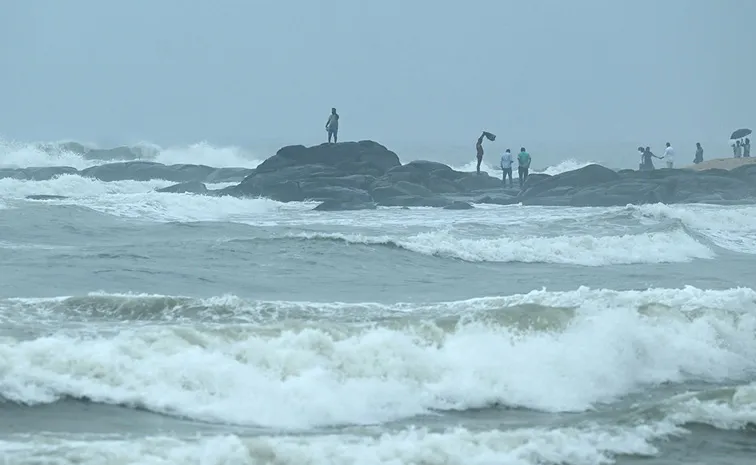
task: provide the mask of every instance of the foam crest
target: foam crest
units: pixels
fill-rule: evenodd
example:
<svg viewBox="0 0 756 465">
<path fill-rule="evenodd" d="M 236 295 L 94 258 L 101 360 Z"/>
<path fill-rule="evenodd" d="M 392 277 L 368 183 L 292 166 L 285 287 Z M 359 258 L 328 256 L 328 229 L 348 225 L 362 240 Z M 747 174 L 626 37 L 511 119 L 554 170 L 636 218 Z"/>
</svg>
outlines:
<svg viewBox="0 0 756 465">
<path fill-rule="evenodd" d="M 7 198 L 18 198 L 22 199 L 30 195 L 54 195 L 78 198 L 91 198 L 117 194 L 133 194 L 148 193 L 160 188 L 176 184 L 171 182 L 162 180 L 140 181 L 122 181 L 104 182 L 96 179 L 73 175 L 65 174 L 50 180 L 40 181 L 31 181 L 8 178 L 0 179 L 0 196 Z"/>
<path fill-rule="evenodd" d="M 152 326 L 94 334 L 59 331 L 51 335 L 27 340 L 8 339 L 0 348 L 0 398 L 28 404 L 48 403 L 67 396 L 107 403 L 142 407 L 152 411 L 207 421 L 279 428 L 309 428 L 332 425 L 381 423 L 434 412 L 506 405 L 551 412 L 584 411 L 658 384 L 690 381 L 725 382 L 749 376 L 756 372 L 756 305 L 753 301 L 741 312 L 700 309 L 689 312 L 658 306 L 640 308 L 640 301 L 607 308 L 602 301 L 578 303 L 574 316 L 560 325 L 543 329 L 470 317 L 447 329 L 428 318 L 397 327 L 346 323 L 322 327 L 278 327 L 262 325 Z M 686 292 L 676 291 L 677 300 Z M 716 294 L 708 297 L 716 304 Z"/>
<path fill-rule="evenodd" d="M 731 389 L 727 389 L 723 396 L 715 399 L 701 399 L 697 393 L 692 393 L 677 397 L 671 401 L 665 410 L 668 412 L 668 418 L 678 424 L 688 424 L 693 423 L 706 424 L 722 430 L 739 430 L 748 427 L 756 427 L 756 384 L 749 384 Z"/>
<path fill-rule="evenodd" d="M 192 164 L 205 165 L 219 168 L 226 167 L 237 167 L 254 168 L 262 162 L 260 157 L 238 147 L 216 147 L 204 141 L 186 146 L 179 146 L 164 148 L 148 142 L 142 142 L 126 148 L 134 152 L 126 159 L 111 159 L 112 154 L 106 155 L 107 159 L 97 159 L 97 152 L 87 152 L 98 148 L 87 144 L 69 143 L 27 143 L 7 141 L 0 139 L 0 167 L 15 168 L 54 166 L 70 166 L 80 170 L 89 167 L 109 163 L 128 161 L 138 158 L 144 160 L 154 161 L 168 165 L 173 164 Z M 74 147 L 88 153 L 79 153 L 72 148 Z"/>
<path fill-rule="evenodd" d="M 188 194 L 162 193 L 151 191 L 142 193 L 134 193 L 114 194 L 106 196 L 65 199 L 54 201 L 59 204 L 82 206 L 98 212 L 123 218 L 133 218 L 159 222 L 228 221 L 247 222 L 254 221 L 257 215 L 283 209 L 311 209 L 312 205 L 286 204 L 265 198 L 251 199 L 236 198 L 228 196 L 216 197 Z"/>
<path fill-rule="evenodd" d="M 313 321 L 360 322 L 379 320 L 423 318 L 440 319 L 457 316 L 477 318 L 493 315 L 506 316 L 516 308 L 528 308 L 527 316 L 536 320 L 549 317 L 542 312 L 554 309 L 606 309 L 629 308 L 639 310 L 649 308 L 672 308 L 683 313 L 710 311 L 741 313 L 747 314 L 756 310 L 756 291 L 748 288 L 721 290 L 706 290 L 688 286 L 678 289 L 625 290 L 594 289 L 582 286 L 573 291 L 553 292 L 544 289 L 507 296 L 483 297 L 457 301 L 437 302 L 401 302 L 390 304 L 371 302 L 337 302 L 273 301 L 247 300 L 231 294 L 206 298 L 148 294 L 91 292 L 84 296 L 63 296 L 47 298 L 13 298 L 0 300 L 0 320 L 7 324 L 30 323 L 41 324 L 48 321 L 57 326 L 63 321 L 155 321 L 197 323 L 232 322 L 264 324 L 302 320 L 313 326 Z"/>
<path fill-rule="evenodd" d="M 106 162 L 100 161 L 86 160 L 82 155 L 65 149 L 63 143 L 59 146 L 55 144 L 43 146 L 39 144 L 28 144 L 8 141 L 0 139 L 0 168 L 18 168 L 35 167 L 58 166 L 69 166 L 78 169 L 82 169 Z"/>
<path fill-rule="evenodd" d="M 184 465 L 268 464 L 287 465 L 385 465 L 408 464 L 441 465 L 489 465 L 493 463 L 505 463 L 515 465 L 540 465 L 546 463 L 558 463 L 566 465 L 606 464 L 613 463 L 618 455 L 654 456 L 659 452 L 652 442 L 682 432 L 666 422 L 652 425 L 604 428 L 594 425 L 573 428 L 500 430 L 477 432 L 459 428 L 443 432 L 433 432 L 426 429 L 410 429 L 378 436 L 344 435 L 298 436 L 266 436 L 246 438 L 231 435 L 194 438 L 153 437 L 129 440 L 97 439 L 85 441 L 40 437 L 24 441 L 0 441 L 0 450 L 12 463 L 25 464 L 40 463 L 54 457 L 57 464 L 98 465 L 102 463 Z"/>
<path fill-rule="evenodd" d="M 497 177 L 501 175 L 501 168 L 490 164 L 484 159 L 482 163 L 480 168 L 481 172 L 485 172 L 493 176 L 497 176 Z M 452 166 L 452 169 L 462 172 L 476 172 L 477 168 L 477 160 L 473 160 L 463 165 Z"/>
<path fill-rule="evenodd" d="M 600 164 L 602 163 L 592 161 L 586 162 L 579 161 L 574 159 L 568 159 L 563 161 L 556 165 L 550 166 L 541 171 L 536 172 L 552 176 L 566 172 L 576 170 L 582 168 L 591 164 Z"/>
<path fill-rule="evenodd" d="M 682 206 L 670 206 L 662 204 L 631 206 L 627 207 L 643 221 L 653 220 L 657 221 L 671 218 L 682 221 L 685 225 L 702 234 L 720 247 L 736 252 L 756 254 L 756 206 L 731 206 L 727 208 L 711 205 L 690 204 Z"/>
<path fill-rule="evenodd" d="M 688 235 L 682 230 L 615 236 L 602 236 L 582 235 L 549 237 L 529 236 L 507 236 L 491 238 L 475 238 L 459 237 L 446 230 L 437 230 L 408 237 L 368 236 L 357 234 L 327 233 L 295 233 L 292 238 L 339 240 L 354 244 L 379 245 L 390 245 L 426 255 L 452 258 L 474 262 L 511 262 L 572 264 L 588 266 L 599 266 L 623 264 L 686 262 L 696 259 L 714 259 L 714 252 Z"/>
<path fill-rule="evenodd" d="M 192 164 L 205 165 L 215 167 L 232 167 L 255 168 L 263 161 L 238 147 L 215 147 L 206 142 L 201 142 L 184 147 L 180 147 L 161 149 L 157 151 L 154 161 L 168 165 L 175 164 Z"/>
<path fill-rule="evenodd" d="M 143 181 L 121 181 L 107 182 L 75 175 L 63 175 L 54 179 L 45 181 L 29 181 L 6 178 L 0 180 L 0 197 L 22 199 L 29 195 L 56 195 L 68 197 L 64 199 L 34 201 L 60 205 L 71 205 L 84 207 L 103 213 L 119 217 L 143 219 L 162 222 L 173 221 L 254 221 L 258 214 L 281 209 L 292 210 L 312 209 L 312 204 L 287 204 L 263 198 L 255 199 L 244 199 L 227 196 L 217 197 L 187 194 L 159 193 L 155 189 L 169 186 L 176 183 L 161 180 Z M 209 186 L 213 188 L 222 188 L 223 184 Z"/>
</svg>

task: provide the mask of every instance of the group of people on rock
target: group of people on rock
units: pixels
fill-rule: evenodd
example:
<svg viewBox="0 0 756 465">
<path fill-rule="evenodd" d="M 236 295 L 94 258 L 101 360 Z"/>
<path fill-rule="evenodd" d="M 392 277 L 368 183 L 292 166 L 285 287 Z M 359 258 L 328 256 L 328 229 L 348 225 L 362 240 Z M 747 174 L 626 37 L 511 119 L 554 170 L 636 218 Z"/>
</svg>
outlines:
<svg viewBox="0 0 756 465">
<path fill-rule="evenodd" d="M 517 155 L 519 186 L 522 187 L 528 176 L 531 162 L 531 157 L 524 147 L 521 147 L 520 151 Z M 512 187 L 513 185 L 512 167 L 515 160 L 509 148 L 507 148 L 500 158 L 500 166 L 502 170 L 502 182 L 505 186 L 509 177 L 509 186 Z M 483 146 L 482 146 L 484 138 L 492 141 L 495 140 L 496 136 L 484 130 L 476 142 L 476 148 L 477 166 L 476 168 L 477 174 L 480 174 L 480 169 L 484 153 Z"/>
<path fill-rule="evenodd" d="M 640 154 L 640 161 L 639 170 L 655 170 L 652 159 L 655 158 L 666 161 L 666 168 L 673 168 L 675 152 L 668 141 L 665 150 L 664 155 L 660 157 L 653 154 L 649 147 L 637 147 Z M 734 158 L 750 157 L 750 138 L 736 141 L 733 145 Z M 704 150 L 701 144 L 697 142 L 693 163 L 698 164 L 704 162 Z"/>
<path fill-rule="evenodd" d="M 653 157 L 665 161 L 666 168 L 670 169 L 674 168 L 675 156 L 675 151 L 669 142 L 667 142 L 663 156 L 658 156 L 654 154 L 648 146 L 644 148 L 642 146 L 637 149 L 640 155 L 639 170 L 643 171 L 648 170 L 654 170 Z M 697 142 L 695 154 L 693 162 L 697 164 L 703 161 L 704 150 L 701 144 Z"/>
<path fill-rule="evenodd" d="M 750 139 L 746 137 L 745 139 L 741 140 L 737 140 L 733 146 L 733 152 L 735 158 L 741 158 L 745 157 L 746 158 L 750 157 L 750 150 L 751 148 Z"/>
</svg>

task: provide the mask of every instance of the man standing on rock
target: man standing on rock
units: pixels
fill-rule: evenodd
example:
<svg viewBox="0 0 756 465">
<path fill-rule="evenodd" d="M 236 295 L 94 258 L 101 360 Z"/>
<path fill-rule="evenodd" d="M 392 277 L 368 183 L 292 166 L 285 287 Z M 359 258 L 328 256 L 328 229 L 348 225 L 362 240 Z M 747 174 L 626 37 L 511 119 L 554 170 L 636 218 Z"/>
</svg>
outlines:
<svg viewBox="0 0 756 465">
<path fill-rule="evenodd" d="M 482 161 L 484 153 L 483 146 L 482 148 L 482 143 L 484 136 L 484 132 L 478 139 L 476 143 L 476 150 L 477 166 L 476 168 L 477 174 L 480 174 L 480 168 Z"/>
<path fill-rule="evenodd" d="M 502 181 L 505 185 L 507 176 L 509 177 L 509 185 L 511 188 L 513 184 L 512 175 L 512 171 L 513 157 L 511 153 L 510 149 L 506 149 L 505 153 L 501 157 L 500 163 L 502 170 Z"/>
<path fill-rule="evenodd" d="M 674 150 L 669 142 L 666 143 L 666 148 L 664 153 L 664 157 L 663 157 L 666 163 L 666 166 L 668 169 L 672 169 L 674 164 L 674 158 L 675 154 Z"/>
<path fill-rule="evenodd" d="M 529 171 L 529 167 L 531 163 L 531 157 L 524 147 L 522 147 L 517 157 L 518 161 L 518 165 L 519 185 L 521 189 L 528 176 Z"/>
<path fill-rule="evenodd" d="M 328 134 L 328 143 L 331 143 L 332 137 L 335 144 L 338 140 L 338 132 L 339 116 L 336 110 L 336 108 L 332 108 L 331 113 L 329 117 L 325 126 Z"/>
</svg>

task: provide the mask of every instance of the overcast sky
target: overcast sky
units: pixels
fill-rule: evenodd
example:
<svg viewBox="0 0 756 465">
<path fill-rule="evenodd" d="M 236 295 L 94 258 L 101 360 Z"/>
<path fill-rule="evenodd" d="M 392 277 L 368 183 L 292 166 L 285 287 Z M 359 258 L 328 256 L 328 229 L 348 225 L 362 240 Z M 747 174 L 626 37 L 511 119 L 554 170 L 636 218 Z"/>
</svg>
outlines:
<svg viewBox="0 0 756 465">
<path fill-rule="evenodd" d="M 215 144 L 318 143 L 326 136 L 323 126 L 332 105 L 341 113 L 341 139 L 374 139 L 387 144 L 472 147 L 482 128 L 496 133 L 509 146 L 592 147 L 612 142 L 661 146 L 666 139 L 687 146 L 698 140 L 721 145 L 733 129 L 756 124 L 753 47 L 756 43 L 756 1 L 752 0 L 369 0 L 3 0 L 0 4 L 0 136 L 25 140 L 73 139 L 111 143 L 147 140 L 166 145 L 208 141 Z"/>
</svg>

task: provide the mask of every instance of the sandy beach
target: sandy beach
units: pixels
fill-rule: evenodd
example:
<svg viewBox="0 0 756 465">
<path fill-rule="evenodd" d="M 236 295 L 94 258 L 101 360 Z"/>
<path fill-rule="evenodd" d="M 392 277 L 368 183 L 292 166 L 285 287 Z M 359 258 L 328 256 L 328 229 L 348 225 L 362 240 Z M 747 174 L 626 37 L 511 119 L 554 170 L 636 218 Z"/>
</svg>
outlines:
<svg viewBox="0 0 756 465">
<path fill-rule="evenodd" d="M 752 157 L 746 158 L 719 158 L 705 161 L 699 164 L 693 164 L 682 167 L 685 169 L 690 169 L 698 171 L 710 169 L 721 169 L 730 170 L 744 165 L 756 163 L 756 158 Z"/>
</svg>

